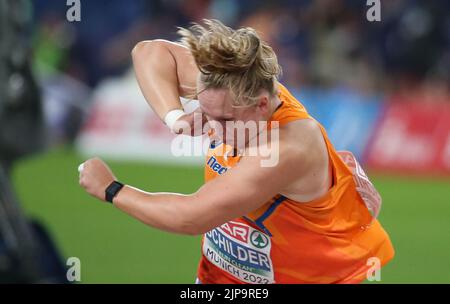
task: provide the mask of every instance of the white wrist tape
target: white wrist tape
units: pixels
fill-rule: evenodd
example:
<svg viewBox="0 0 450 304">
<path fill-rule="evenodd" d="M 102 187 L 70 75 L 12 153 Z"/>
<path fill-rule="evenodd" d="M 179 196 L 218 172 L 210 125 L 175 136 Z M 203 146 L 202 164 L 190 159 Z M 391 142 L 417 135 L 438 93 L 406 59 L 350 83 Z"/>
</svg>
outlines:
<svg viewBox="0 0 450 304">
<path fill-rule="evenodd" d="M 174 132 L 174 126 L 177 120 L 184 115 L 185 115 L 185 112 L 183 110 L 179 109 L 175 109 L 168 112 L 165 116 L 164 121 L 171 131 Z"/>
</svg>

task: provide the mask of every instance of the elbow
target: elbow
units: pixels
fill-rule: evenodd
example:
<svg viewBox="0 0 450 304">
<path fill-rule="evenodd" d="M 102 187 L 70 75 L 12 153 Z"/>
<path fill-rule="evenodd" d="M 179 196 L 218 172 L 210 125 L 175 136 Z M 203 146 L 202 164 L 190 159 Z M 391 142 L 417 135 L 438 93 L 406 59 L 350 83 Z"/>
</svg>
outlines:
<svg viewBox="0 0 450 304">
<path fill-rule="evenodd" d="M 182 234 L 193 236 L 197 236 L 202 235 L 209 231 L 211 229 L 209 229 L 197 222 L 193 221 L 185 221 L 177 227 L 178 232 Z"/>
<path fill-rule="evenodd" d="M 153 52 L 158 50 L 164 48 L 164 45 L 165 41 L 160 39 L 157 39 L 153 40 L 144 40 L 137 43 L 133 48 L 131 52 L 131 56 L 133 60 L 138 60 L 145 57 L 149 55 Z"/>
<path fill-rule="evenodd" d="M 178 224 L 176 228 L 177 232 L 188 235 L 195 236 L 203 235 L 204 234 L 212 229 L 212 227 L 206 223 L 202 222 L 198 217 L 192 217 L 188 215 L 184 215 L 178 222 Z"/>
<path fill-rule="evenodd" d="M 196 236 L 203 235 L 210 231 L 211 229 L 212 228 L 203 227 L 196 225 L 193 227 L 191 227 L 191 228 L 186 234 L 193 236 Z"/>
<path fill-rule="evenodd" d="M 197 229 L 193 228 L 188 228 L 190 229 L 183 229 L 181 232 L 182 234 L 192 236 L 199 236 L 205 234 L 201 232 Z"/>
<path fill-rule="evenodd" d="M 205 233 L 209 230 L 202 226 L 196 221 L 186 219 L 181 216 L 172 217 L 170 221 L 168 220 L 159 223 L 149 219 L 145 216 L 140 216 L 142 217 L 137 218 L 144 224 L 151 227 L 164 231 L 172 233 L 184 235 L 197 236 L 201 235 Z"/>
<path fill-rule="evenodd" d="M 132 59 L 135 60 L 140 57 L 149 50 L 152 46 L 152 40 L 144 40 L 146 41 L 141 41 L 136 44 L 133 48 L 131 52 Z"/>
</svg>

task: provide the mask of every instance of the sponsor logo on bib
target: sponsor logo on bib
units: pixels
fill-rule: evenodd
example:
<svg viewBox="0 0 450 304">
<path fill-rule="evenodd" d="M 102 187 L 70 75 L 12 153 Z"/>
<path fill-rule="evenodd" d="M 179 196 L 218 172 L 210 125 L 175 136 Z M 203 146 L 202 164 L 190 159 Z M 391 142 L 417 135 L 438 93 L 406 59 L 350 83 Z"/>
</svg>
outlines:
<svg viewBox="0 0 450 304">
<path fill-rule="evenodd" d="M 206 233 L 204 237 L 203 248 L 203 255 L 213 264 L 244 282 L 261 284 L 274 283 L 274 274 L 272 262 L 270 257 L 271 243 L 270 238 L 265 234 L 243 223 L 231 221 Z"/>
</svg>

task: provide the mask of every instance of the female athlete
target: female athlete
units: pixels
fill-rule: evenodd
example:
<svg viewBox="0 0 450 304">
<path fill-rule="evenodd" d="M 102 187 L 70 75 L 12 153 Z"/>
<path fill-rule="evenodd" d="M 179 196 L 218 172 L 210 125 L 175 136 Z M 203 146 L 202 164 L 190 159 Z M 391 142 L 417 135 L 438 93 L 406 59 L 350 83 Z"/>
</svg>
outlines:
<svg viewBox="0 0 450 304">
<path fill-rule="evenodd" d="M 198 268 L 197 281 L 201 283 L 358 283 L 366 279 L 369 272 L 386 264 L 394 255 L 394 249 L 387 234 L 376 218 L 382 199 L 350 152 L 337 152 L 330 142 L 324 129 L 289 92 L 278 80 L 280 72 L 276 54 L 251 28 L 232 29 L 215 20 L 205 20 L 205 24 L 179 30 L 182 42 L 176 43 L 163 40 L 144 41 L 137 44 L 132 52 L 136 76 L 143 94 L 151 107 L 174 132 L 188 132 L 179 124 L 193 126 L 195 114 L 184 114 L 179 98 L 196 96 L 200 105 L 196 113 L 200 113 L 211 127 L 210 135 L 215 138 L 209 149 L 205 164 L 205 184 L 192 194 L 146 192 L 118 182 L 106 164 L 98 158 L 87 160 L 80 168 L 80 185 L 90 194 L 101 200 L 111 201 L 114 206 L 151 227 L 179 234 L 202 235 L 202 256 Z M 272 166 L 261 166 L 264 156 L 257 153 L 249 155 L 251 135 L 245 134 L 244 147 L 239 147 L 230 135 L 237 133 L 229 127 L 234 122 L 277 122 L 277 144 L 278 162 Z M 257 142 L 258 149 L 263 148 L 273 151 L 274 141 Z M 225 132 L 216 132 L 220 127 Z"/>
</svg>

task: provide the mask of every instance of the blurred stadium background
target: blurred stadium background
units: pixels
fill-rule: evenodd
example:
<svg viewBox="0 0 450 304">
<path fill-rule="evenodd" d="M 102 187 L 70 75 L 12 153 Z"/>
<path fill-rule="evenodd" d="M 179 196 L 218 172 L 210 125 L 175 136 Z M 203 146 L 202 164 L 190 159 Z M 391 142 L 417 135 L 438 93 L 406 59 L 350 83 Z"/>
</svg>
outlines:
<svg viewBox="0 0 450 304">
<path fill-rule="evenodd" d="M 0 105 L 6 109 L 14 108 L 14 116 L 1 116 L 2 140 L 22 143 L 21 149 L 2 149 L 2 159 L 16 196 L 26 215 L 45 225 L 61 254 L 63 262 L 69 257 L 78 257 L 81 262 L 81 282 L 86 283 L 114 282 L 189 283 L 194 281 L 200 253 L 199 237 L 176 236 L 146 227 L 106 204 L 102 204 L 87 196 L 78 185 L 77 165 L 91 155 L 99 155 L 105 158 L 122 181 L 150 191 L 170 191 L 188 193 L 196 190 L 203 182 L 201 158 L 176 158 L 169 155 L 172 136 L 146 105 L 135 80 L 130 60 L 130 51 L 138 41 L 157 38 L 176 39 L 176 28 L 204 18 L 216 18 L 231 26 L 253 26 L 275 48 L 284 71 L 282 81 L 326 128 L 336 148 L 352 150 L 364 164 L 383 198 L 381 220 L 396 247 L 396 258 L 381 272 L 382 283 L 450 283 L 450 1 L 381 0 L 381 22 L 368 22 L 366 0 L 280 0 L 276 1 L 200 0 L 183 1 L 179 0 L 109 0 L 81 1 L 81 22 L 68 22 L 66 1 L 34 0 L 1 0 L 3 15 L 0 47 L 2 51 Z M 6 61 L 17 62 L 18 56 L 28 63 L 39 87 L 33 95 L 41 97 L 27 113 L 10 104 L 7 92 L 19 92 L 24 82 L 17 75 L 29 75 L 23 71 L 6 74 Z M 23 53 L 2 43 L 8 39 L 7 19 L 21 23 L 20 35 L 10 38 L 22 46 Z M 16 154 L 26 154 L 15 162 Z M 35 123 L 25 127 L 25 120 Z"/>
</svg>

